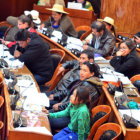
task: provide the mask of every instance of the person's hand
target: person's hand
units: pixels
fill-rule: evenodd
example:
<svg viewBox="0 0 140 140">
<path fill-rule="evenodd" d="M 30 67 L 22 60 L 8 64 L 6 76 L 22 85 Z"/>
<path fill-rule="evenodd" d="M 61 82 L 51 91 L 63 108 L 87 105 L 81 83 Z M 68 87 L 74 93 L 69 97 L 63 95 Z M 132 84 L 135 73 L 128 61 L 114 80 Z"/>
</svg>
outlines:
<svg viewBox="0 0 140 140">
<path fill-rule="evenodd" d="M 14 58 L 18 58 L 22 53 L 17 50 L 14 52 Z"/>
<path fill-rule="evenodd" d="M 10 42 L 8 41 L 2 40 L 4 39 L 0 39 L 2 44 L 3 44 L 7 46 Z"/>
<path fill-rule="evenodd" d="M 42 112 L 46 113 L 49 117 L 49 111 L 46 109 L 42 109 Z"/>
<path fill-rule="evenodd" d="M 118 56 L 122 56 L 125 52 L 126 51 L 120 50 L 116 52 L 117 57 Z"/>
<path fill-rule="evenodd" d="M 64 67 L 60 67 L 57 73 L 58 76 L 61 72 L 62 75 L 64 75 L 65 69 Z"/>
<path fill-rule="evenodd" d="M 40 26 L 40 30 L 42 30 L 45 26 L 45 24 L 41 24 Z"/>
<path fill-rule="evenodd" d="M 140 38 L 138 36 L 134 36 L 134 39 L 136 43 L 140 43 Z"/>
<path fill-rule="evenodd" d="M 54 100 L 54 96 L 52 95 L 50 95 L 49 98 L 49 100 Z"/>
<path fill-rule="evenodd" d="M 89 40 L 84 40 L 82 41 L 83 45 L 87 45 L 89 42 Z"/>
<path fill-rule="evenodd" d="M 61 103 L 56 103 L 58 104 L 53 105 L 53 109 L 54 111 L 58 111 L 59 105 L 61 105 Z"/>
<path fill-rule="evenodd" d="M 84 45 L 82 46 L 84 50 L 88 49 L 88 45 Z"/>
</svg>

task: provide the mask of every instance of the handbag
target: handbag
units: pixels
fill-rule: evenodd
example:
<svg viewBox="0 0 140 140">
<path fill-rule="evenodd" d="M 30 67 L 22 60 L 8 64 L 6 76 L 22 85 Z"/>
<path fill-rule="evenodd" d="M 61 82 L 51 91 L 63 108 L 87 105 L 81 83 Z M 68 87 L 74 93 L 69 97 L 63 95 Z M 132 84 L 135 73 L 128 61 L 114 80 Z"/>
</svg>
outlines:
<svg viewBox="0 0 140 140">
<path fill-rule="evenodd" d="M 126 114 L 124 114 L 123 117 L 123 121 L 126 127 L 129 128 L 137 128 L 138 124 L 138 121 L 131 116 L 130 116 Z"/>
</svg>

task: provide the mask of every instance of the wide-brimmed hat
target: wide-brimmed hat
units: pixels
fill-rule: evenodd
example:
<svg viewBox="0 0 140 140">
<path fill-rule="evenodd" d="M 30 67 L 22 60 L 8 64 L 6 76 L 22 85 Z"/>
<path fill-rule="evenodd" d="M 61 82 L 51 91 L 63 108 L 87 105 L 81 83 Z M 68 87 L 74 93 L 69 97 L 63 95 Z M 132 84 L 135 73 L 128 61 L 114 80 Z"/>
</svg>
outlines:
<svg viewBox="0 0 140 140">
<path fill-rule="evenodd" d="M 112 25 L 112 26 L 116 26 L 114 24 L 114 19 L 113 19 L 109 17 L 105 17 L 104 19 L 96 19 L 99 21 L 108 23 Z"/>
<path fill-rule="evenodd" d="M 105 17 L 103 20 L 103 22 L 105 22 L 111 24 L 113 27 L 114 25 L 114 19 L 113 19 L 109 17 Z"/>
<path fill-rule="evenodd" d="M 64 11 L 63 6 L 59 4 L 54 4 L 52 8 L 47 8 L 45 9 L 49 10 L 62 13 L 67 14 L 68 14 L 68 13 Z"/>
<path fill-rule="evenodd" d="M 40 18 L 39 17 L 39 12 L 35 10 L 31 10 L 33 11 L 24 11 L 24 13 L 26 16 L 30 14 L 32 15 L 33 21 L 35 24 L 40 24 L 41 22 Z"/>
</svg>

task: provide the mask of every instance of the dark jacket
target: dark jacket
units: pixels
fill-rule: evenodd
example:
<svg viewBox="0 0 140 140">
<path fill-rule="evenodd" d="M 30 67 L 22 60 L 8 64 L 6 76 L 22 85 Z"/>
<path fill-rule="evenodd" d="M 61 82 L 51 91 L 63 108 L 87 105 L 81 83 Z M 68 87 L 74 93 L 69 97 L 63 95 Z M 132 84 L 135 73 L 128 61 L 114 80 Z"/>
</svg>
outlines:
<svg viewBox="0 0 140 140">
<path fill-rule="evenodd" d="M 70 101 L 70 97 L 73 93 L 74 89 L 75 89 L 79 86 L 84 86 L 88 88 L 90 93 L 91 101 L 91 105 L 96 101 L 102 92 L 102 82 L 98 79 L 100 78 L 95 77 L 91 77 L 83 81 L 81 81 L 81 82 L 77 84 L 77 81 L 75 81 L 69 85 L 68 89 L 66 91 L 68 94 L 68 96 L 63 99 L 61 103 L 63 104 L 59 105 L 59 111 L 63 110 L 68 106 Z"/>
<path fill-rule="evenodd" d="M 130 78 L 135 75 L 138 74 L 140 74 L 140 59 L 137 55 L 136 50 L 132 50 L 127 56 L 116 56 L 113 58 L 112 59 L 110 62 L 110 64 L 114 67 L 115 71 L 122 73 L 126 76 L 128 76 Z"/>
<path fill-rule="evenodd" d="M 31 35 L 31 39 L 30 41 L 24 50 L 25 51 L 21 50 L 22 54 L 20 57 L 17 58 L 22 62 L 24 62 L 24 63 L 33 74 L 36 74 L 42 76 L 46 76 L 51 79 L 53 70 L 53 65 L 51 57 L 49 51 L 49 45 L 45 42 L 43 41 L 41 37 L 39 37 L 36 33 L 32 33 Z M 13 48 L 12 46 L 11 48 Z"/>
<path fill-rule="evenodd" d="M 64 68 L 67 69 L 72 69 L 66 73 L 58 83 L 54 90 L 51 92 L 54 96 L 54 99 L 56 99 L 60 101 L 62 100 L 58 98 L 61 97 L 65 97 L 69 94 L 66 92 L 66 90 L 68 87 L 72 82 L 80 79 L 80 66 L 78 61 L 76 60 L 72 60 L 74 61 L 66 61 L 63 65 Z"/>
<path fill-rule="evenodd" d="M 89 49 L 93 50 L 94 52 L 100 54 L 104 57 L 109 56 L 111 55 L 114 48 L 116 44 L 114 43 L 116 43 L 115 38 L 112 34 L 113 33 L 109 32 L 106 28 L 105 30 L 102 36 L 101 36 L 99 48 L 97 49 L 94 48 L 94 46 L 96 41 L 96 37 L 94 34 L 93 37 L 92 42 L 90 47 L 89 45 Z"/>
<path fill-rule="evenodd" d="M 69 36 L 75 37 L 79 36 L 78 35 L 72 22 L 70 18 L 65 14 L 64 14 L 61 19 L 59 25 L 59 27 L 55 30 L 58 30 L 65 34 Z M 54 21 L 52 18 L 51 20 L 49 20 L 45 22 L 44 23 L 46 28 L 51 27 Z"/>
</svg>

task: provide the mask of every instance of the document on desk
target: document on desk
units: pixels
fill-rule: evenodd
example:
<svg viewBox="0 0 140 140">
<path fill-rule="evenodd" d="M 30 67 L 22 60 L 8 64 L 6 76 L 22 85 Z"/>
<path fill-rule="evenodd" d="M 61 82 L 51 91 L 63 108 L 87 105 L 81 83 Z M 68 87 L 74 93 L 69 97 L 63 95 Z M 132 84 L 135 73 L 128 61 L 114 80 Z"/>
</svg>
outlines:
<svg viewBox="0 0 140 140">
<path fill-rule="evenodd" d="M 28 132 L 35 132 L 48 135 L 52 135 L 46 127 L 19 127 L 14 129 L 17 131 L 21 131 Z"/>
<path fill-rule="evenodd" d="M 133 109 L 129 110 L 131 109 L 123 110 L 125 109 L 122 110 L 120 109 L 118 110 L 121 116 L 123 116 L 123 114 L 127 114 L 127 115 L 131 116 L 137 120 L 140 121 L 140 110 L 138 109 Z"/>
<path fill-rule="evenodd" d="M 101 81 L 106 81 L 117 82 L 119 77 L 120 79 L 124 85 L 132 84 L 131 83 L 131 82 L 128 78 L 128 77 L 121 76 L 117 75 L 109 74 L 103 74 L 103 78 L 101 78 Z"/>
</svg>

